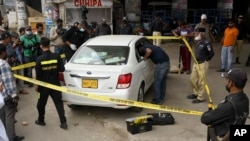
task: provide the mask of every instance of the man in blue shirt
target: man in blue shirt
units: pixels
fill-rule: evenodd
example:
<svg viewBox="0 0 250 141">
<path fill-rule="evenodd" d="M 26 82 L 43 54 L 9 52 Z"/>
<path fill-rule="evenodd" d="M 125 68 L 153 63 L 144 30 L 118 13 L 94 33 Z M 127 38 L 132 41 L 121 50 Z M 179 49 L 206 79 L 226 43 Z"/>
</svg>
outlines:
<svg viewBox="0 0 250 141">
<path fill-rule="evenodd" d="M 144 59 L 146 59 L 150 58 L 155 65 L 154 80 L 154 84 L 155 94 L 153 99 L 151 103 L 156 104 L 162 104 L 164 100 L 166 91 L 166 86 L 167 76 L 169 72 L 170 68 L 170 62 L 169 57 L 165 51 L 161 48 L 157 46 L 150 44 L 146 44 L 142 45 L 139 45 L 138 48 L 140 55 L 144 57 Z"/>
</svg>

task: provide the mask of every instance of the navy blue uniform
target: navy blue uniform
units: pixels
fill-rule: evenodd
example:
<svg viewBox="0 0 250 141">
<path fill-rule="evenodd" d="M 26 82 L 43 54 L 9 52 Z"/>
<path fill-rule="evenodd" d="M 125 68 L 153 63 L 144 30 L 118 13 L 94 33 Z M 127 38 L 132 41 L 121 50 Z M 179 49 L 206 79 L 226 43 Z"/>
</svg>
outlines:
<svg viewBox="0 0 250 141">
<path fill-rule="evenodd" d="M 211 42 L 207 41 L 209 40 L 203 39 L 205 40 L 202 40 L 197 43 L 195 53 L 196 59 L 198 62 L 199 63 L 204 63 L 205 61 L 209 61 L 214 55 L 213 47 L 212 46 Z"/>
</svg>

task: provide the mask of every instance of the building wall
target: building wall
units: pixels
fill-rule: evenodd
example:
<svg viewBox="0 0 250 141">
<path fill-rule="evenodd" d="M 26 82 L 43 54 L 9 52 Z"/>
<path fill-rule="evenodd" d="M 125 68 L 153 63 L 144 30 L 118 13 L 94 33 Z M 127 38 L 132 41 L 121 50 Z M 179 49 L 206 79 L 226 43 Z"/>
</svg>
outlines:
<svg viewBox="0 0 250 141">
<path fill-rule="evenodd" d="M 187 8 L 190 9 L 216 9 L 217 7 L 217 1 L 219 0 L 188 0 L 188 4 Z"/>
<path fill-rule="evenodd" d="M 87 10 L 88 8 L 87 21 L 88 23 L 95 22 L 99 23 L 99 25 L 104 17 L 106 19 L 108 24 L 112 24 L 112 16 L 113 0 L 96 0 L 100 2 L 98 5 L 98 3 L 93 5 L 93 3 L 90 4 L 86 4 Z M 65 2 L 64 3 L 65 14 L 64 17 L 66 24 L 72 24 L 77 21 L 77 22 L 81 22 L 83 20 L 82 17 L 81 6 L 77 5 L 75 5 L 74 0 L 69 0 Z M 91 0 L 89 0 L 90 3 Z M 61 12 L 60 10 L 59 13 Z"/>
</svg>

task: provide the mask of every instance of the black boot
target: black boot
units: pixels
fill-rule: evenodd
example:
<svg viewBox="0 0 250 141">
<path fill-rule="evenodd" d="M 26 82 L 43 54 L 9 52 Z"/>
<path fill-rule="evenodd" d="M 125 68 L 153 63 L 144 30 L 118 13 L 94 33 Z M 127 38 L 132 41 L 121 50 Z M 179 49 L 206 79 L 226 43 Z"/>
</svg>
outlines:
<svg viewBox="0 0 250 141">
<path fill-rule="evenodd" d="M 240 64 L 239 59 L 239 57 L 236 57 L 236 64 Z"/>
<path fill-rule="evenodd" d="M 17 136 L 12 140 L 10 141 L 20 141 L 24 140 L 24 136 Z"/>
</svg>

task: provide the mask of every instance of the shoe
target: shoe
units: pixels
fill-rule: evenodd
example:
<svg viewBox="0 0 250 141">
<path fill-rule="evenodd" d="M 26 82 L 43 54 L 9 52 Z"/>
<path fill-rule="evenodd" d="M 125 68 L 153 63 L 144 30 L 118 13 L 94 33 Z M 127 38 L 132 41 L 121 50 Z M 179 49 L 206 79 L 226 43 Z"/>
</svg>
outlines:
<svg viewBox="0 0 250 141">
<path fill-rule="evenodd" d="M 250 63 L 246 62 L 245 65 L 247 67 L 249 67 L 250 65 Z"/>
<path fill-rule="evenodd" d="M 217 70 L 217 72 L 226 72 L 226 70 L 224 69 L 221 69 Z"/>
<path fill-rule="evenodd" d="M 17 136 L 12 140 L 15 141 L 19 141 L 24 140 L 24 136 Z"/>
<path fill-rule="evenodd" d="M 206 101 L 204 100 L 195 99 L 191 102 L 194 104 L 200 103 Z"/>
<path fill-rule="evenodd" d="M 188 70 L 184 72 L 187 74 L 191 74 L 191 72 L 192 71 Z"/>
<path fill-rule="evenodd" d="M 46 124 L 43 120 L 42 122 L 37 120 L 35 122 L 36 124 L 41 126 L 45 126 Z"/>
<path fill-rule="evenodd" d="M 19 93 L 20 94 L 30 94 L 28 92 L 24 90 L 20 90 Z"/>
<path fill-rule="evenodd" d="M 241 64 L 239 61 L 239 57 L 236 57 L 236 59 L 235 63 L 237 64 Z"/>
<path fill-rule="evenodd" d="M 155 104 L 159 105 L 163 104 L 163 100 L 157 101 L 159 100 L 153 99 L 151 102 L 151 104 Z"/>
<path fill-rule="evenodd" d="M 189 95 L 186 97 L 189 99 L 196 99 L 197 97 L 197 95 L 193 94 Z"/>
<path fill-rule="evenodd" d="M 68 126 L 66 122 L 62 123 L 61 122 L 60 128 L 65 129 L 69 128 L 68 127 Z"/>
<path fill-rule="evenodd" d="M 185 71 L 182 69 L 180 69 L 180 74 L 183 74 Z"/>
</svg>

